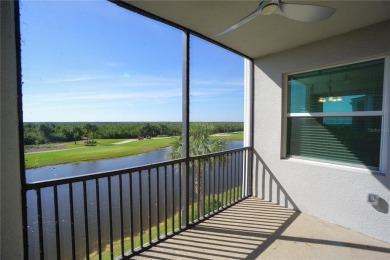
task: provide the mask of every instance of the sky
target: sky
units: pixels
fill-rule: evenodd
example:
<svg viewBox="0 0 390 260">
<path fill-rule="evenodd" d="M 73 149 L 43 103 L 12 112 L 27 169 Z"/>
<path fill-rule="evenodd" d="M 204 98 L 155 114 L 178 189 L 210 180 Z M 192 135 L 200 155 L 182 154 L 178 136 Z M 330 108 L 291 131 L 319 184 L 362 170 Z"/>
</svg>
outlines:
<svg viewBox="0 0 390 260">
<path fill-rule="evenodd" d="M 23 121 L 29 122 L 110 122 L 181 121 L 182 99 L 182 31 L 144 17 L 119 7 L 107 1 L 34 1 L 22 0 L 20 5 L 23 111 Z M 196 37 L 191 35 L 190 44 L 190 120 L 207 122 L 220 121 L 242 122 L 244 106 L 244 58 Z"/>
</svg>

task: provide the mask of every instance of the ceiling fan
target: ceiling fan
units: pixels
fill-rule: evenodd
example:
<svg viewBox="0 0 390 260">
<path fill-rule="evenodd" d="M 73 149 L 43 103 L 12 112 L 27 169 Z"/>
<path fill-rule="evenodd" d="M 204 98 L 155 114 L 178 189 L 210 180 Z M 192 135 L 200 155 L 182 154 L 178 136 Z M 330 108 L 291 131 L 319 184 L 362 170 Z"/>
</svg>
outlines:
<svg viewBox="0 0 390 260">
<path fill-rule="evenodd" d="M 287 18 L 299 21 L 306 22 L 314 22 L 327 19 L 331 17 L 335 11 L 334 8 L 316 5 L 300 4 L 292 4 L 284 3 L 279 0 L 270 0 L 266 1 L 260 0 L 259 6 L 251 13 L 230 27 L 214 36 L 219 36 L 225 34 L 234 30 L 238 28 L 251 20 L 257 16 L 262 15 L 270 15 L 274 14 L 281 15 Z"/>
</svg>

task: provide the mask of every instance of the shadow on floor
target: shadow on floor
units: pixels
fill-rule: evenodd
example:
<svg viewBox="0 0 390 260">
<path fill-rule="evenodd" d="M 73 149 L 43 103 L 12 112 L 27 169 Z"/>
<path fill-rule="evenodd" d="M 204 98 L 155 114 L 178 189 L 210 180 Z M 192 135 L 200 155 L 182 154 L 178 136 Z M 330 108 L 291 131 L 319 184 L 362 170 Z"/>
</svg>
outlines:
<svg viewBox="0 0 390 260">
<path fill-rule="evenodd" d="M 301 214 L 301 213 L 255 198 L 251 197 L 235 205 L 221 213 L 201 223 L 193 228 L 179 234 L 157 245 L 135 257 L 135 259 L 255 259 L 261 257 L 262 253 L 269 248 L 276 240 L 283 241 L 290 241 L 296 243 L 307 243 L 310 245 L 324 245 L 334 247 L 344 247 L 361 250 L 367 250 L 374 252 L 390 253 L 390 248 L 375 246 L 369 246 L 362 244 L 330 240 L 294 236 L 283 234 L 286 230 Z"/>
</svg>

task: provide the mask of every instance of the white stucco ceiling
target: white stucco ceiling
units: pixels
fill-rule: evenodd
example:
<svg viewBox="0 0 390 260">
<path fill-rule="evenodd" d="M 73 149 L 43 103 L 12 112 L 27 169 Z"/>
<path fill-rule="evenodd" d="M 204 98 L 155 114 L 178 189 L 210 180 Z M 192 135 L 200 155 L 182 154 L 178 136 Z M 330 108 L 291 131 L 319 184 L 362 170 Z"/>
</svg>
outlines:
<svg viewBox="0 0 390 260">
<path fill-rule="evenodd" d="M 259 16 L 236 30 L 218 37 L 214 36 L 233 24 L 257 8 L 259 1 L 255 0 L 215 0 L 211 1 L 199 0 L 161 0 L 157 1 L 147 0 L 124 0 L 132 5 L 195 31 L 236 50 L 250 57 L 255 58 L 296 47 L 351 31 L 390 19 L 390 1 L 374 1 L 370 0 L 362 1 L 317 1 L 285 0 L 284 3 L 303 3 L 327 6 L 335 8 L 336 12 L 329 20 L 311 23 L 306 23 L 292 20 L 278 15 L 264 16 Z"/>
</svg>

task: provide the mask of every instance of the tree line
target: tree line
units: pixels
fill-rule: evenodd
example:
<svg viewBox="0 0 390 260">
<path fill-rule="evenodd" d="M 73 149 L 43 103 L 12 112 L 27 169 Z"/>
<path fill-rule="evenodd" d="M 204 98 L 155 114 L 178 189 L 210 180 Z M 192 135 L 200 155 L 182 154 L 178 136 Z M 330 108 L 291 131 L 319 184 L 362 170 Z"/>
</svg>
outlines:
<svg viewBox="0 0 390 260">
<path fill-rule="evenodd" d="M 152 122 L 148 123 L 138 122 L 107 122 L 83 123 L 79 122 L 71 123 L 66 122 L 34 123 L 23 123 L 24 129 L 24 144 L 29 145 L 53 143 L 66 142 L 84 140 L 88 143 L 92 142 L 93 143 L 95 139 L 117 139 L 136 138 L 140 136 L 149 136 L 153 137 L 160 136 L 177 136 L 181 135 L 181 122 Z M 212 134 L 217 133 L 243 131 L 243 122 L 213 122 L 207 124 L 212 125 Z M 196 122 L 191 124 L 195 125 L 204 123 Z"/>
</svg>

